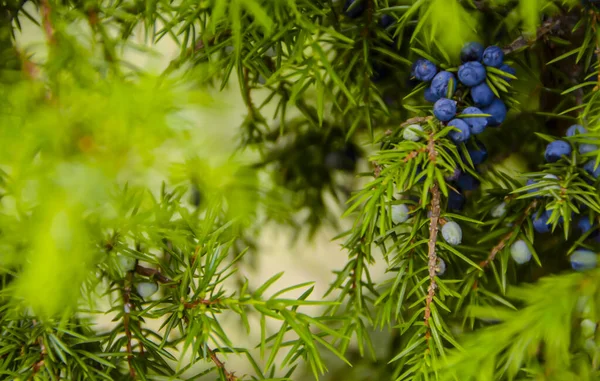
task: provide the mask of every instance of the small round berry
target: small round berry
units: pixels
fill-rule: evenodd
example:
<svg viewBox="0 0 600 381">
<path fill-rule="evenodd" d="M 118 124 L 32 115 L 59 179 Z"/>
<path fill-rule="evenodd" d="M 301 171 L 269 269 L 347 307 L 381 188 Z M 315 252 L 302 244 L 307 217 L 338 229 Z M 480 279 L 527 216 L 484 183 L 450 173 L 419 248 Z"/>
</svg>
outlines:
<svg viewBox="0 0 600 381">
<path fill-rule="evenodd" d="M 436 273 L 438 276 L 442 276 L 445 273 L 446 269 L 446 265 L 445 261 L 441 258 L 440 259 L 438 256 L 437 261 L 435 268 Z"/>
<path fill-rule="evenodd" d="M 366 1 L 362 0 L 347 0 L 344 7 L 344 11 L 347 17 L 352 18 L 356 18 L 360 16 L 365 10 L 366 9 L 365 5 Z M 359 2 L 356 4 L 350 10 L 350 8 L 355 2 Z"/>
<path fill-rule="evenodd" d="M 592 229 L 592 224 L 589 219 L 590 218 L 584 217 L 583 217 L 579 219 L 577 225 L 582 234 L 585 234 Z"/>
<path fill-rule="evenodd" d="M 403 223 L 408 220 L 409 216 L 409 208 L 404 204 L 396 204 L 391 206 L 391 218 L 393 223 L 395 224 L 399 224 Z"/>
<path fill-rule="evenodd" d="M 412 124 L 403 129 L 403 139 L 412 141 L 416 142 L 422 139 L 421 135 L 418 134 L 418 132 L 423 132 L 423 128 L 420 125 L 416 124 Z"/>
<path fill-rule="evenodd" d="M 582 143 L 580 144 L 579 145 L 579 149 L 578 149 L 580 154 L 583 155 L 594 152 L 598 150 L 598 146 L 594 144 Z"/>
<path fill-rule="evenodd" d="M 597 263 L 597 257 L 596 253 L 592 252 L 593 251 L 583 249 L 579 249 L 571 254 L 570 259 L 571 266 L 574 270 L 579 271 L 583 271 L 592 269 L 596 267 Z"/>
<path fill-rule="evenodd" d="M 534 230 L 539 233 L 541 233 L 541 234 L 550 232 L 552 227 L 548 222 L 551 215 L 552 214 L 548 211 L 543 212 L 539 217 L 535 216 L 532 217 Z"/>
<path fill-rule="evenodd" d="M 457 82 L 455 77 L 453 73 L 446 71 L 441 71 L 433 77 L 431 84 L 431 89 L 433 93 L 437 96 L 442 97 L 448 97 L 448 89 L 451 83 L 451 93 L 453 94 L 456 90 Z"/>
<path fill-rule="evenodd" d="M 595 160 L 591 160 L 587 162 L 586 162 L 583 167 L 585 171 L 589 173 L 592 176 L 597 179 L 600 177 L 600 165 L 596 167 L 596 163 L 597 164 Z"/>
<path fill-rule="evenodd" d="M 456 211 L 461 211 L 464 207 L 466 200 L 464 196 L 462 194 L 450 189 L 449 191 L 448 198 L 448 204 L 447 206 L 449 210 Z"/>
<path fill-rule="evenodd" d="M 158 286 L 156 283 L 152 282 L 141 282 L 136 285 L 136 288 L 139 295 L 143 298 L 147 298 L 151 296 L 158 291 Z"/>
<path fill-rule="evenodd" d="M 458 73 L 458 77 L 461 82 L 466 86 L 471 87 L 478 85 L 485 81 L 486 77 L 486 70 L 484 66 L 480 63 L 476 61 L 471 61 L 465 63 L 459 67 Z"/>
<path fill-rule="evenodd" d="M 490 66 L 497 68 L 501 67 L 503 63 L 504 53 L 500 47 L 496 46 L 490 46 L 485 49 L 483 53 L 482 60 L 485 65 Z"/>
<path fill-rule="evenodd" d="M 460 57 L 462 62 L 475 61 L 481 61 L 483 54 L 484 50 L 484 46 L 477 42 L 469 42 L 464 45 L 460 53 Z"/>
<path fill-rule="evenodd" d="M 501 70 L 506 73 L 510 74 L 514 76 L 516 75 L 516 69 L 513 68 L 506 64 L 504 64 L 500 66 L 500 70 Z M 505 76 L 502 76 L 502 80 L 503 79 L 508 82 L 511 82 L 512 80 L 513 79 Z"/>
<path fill-rule="evenodd" d="M 456 114 L 456 106 L 457 102 L 446 98 L 442 98 L 435 102 L 433 109 L 434 114 L 436 118 L 443 122 L 450 121 Z"/>
<path fill-rule="evenodd" d="M 457 187 L 463 191 L 471 191 L 477 189 L 480 185 L 480 181 L 469 173 L 461 173 L 461 174 L 457 180 Z"/>
<path fill-rule="evenodd" d="M 134 270 L 136 266 L 136 259 L 128 256 L 123 255 L 119 255 L 118 258 L 119 265 L 120 269 L 124 272 L 129 272 Z"/>
<path fill-rule="evenodd" d="M 477 107 L 485 107 L 491 105 L 495 98 L 496 99 L 495 95 L 487 83 L 484 82 L 480 84 L 471 88 L 471 96 L 474 102 Z"/>
<path fill-rule="evenodd" d="M 567 129 L 566 136 L 569 137 L 573 136 L 577 134 L 583 134 L 587 133 L 587 131 L 583 126 L 576 124 L 571 126 Z"/>
<path fill-rule="evenodd" d="M 384 28 L 386 28 L 392 25 L 396 20 L 393 16 L 386 14 L 384 15 L 382 15 L 380 19 L 380 25 Z"/>
<path fill-rule="evenodd" d="M 476 165 L 482 164 L 487 158 L 488 156 L 488 152 L 485 146 L 481 142 L 477 142 L 477 146 L 472 147 L 468 149 L 468 153 L 470 157 L 473 164 Z"/>
<path fill-rule="evenodd" d="M 570 144 L 564 141 L 560 140 L 556 140 L 548 144 L 546 148 L 545 155 L 545 160 L 550 163 L 557 162 L 563 155 L 568 156 L 571 154 L 572 150 Z"/>
<path fill-rule="evenodd" d="M 513 243 L 510 249 L 511 257 L 512 255 L 513 260 L 519 264 L 523 264 L 528 262 L 532 259 L 532 254 L 527 243 L 523 240 L 518 240 Z"/>
<path fill-rule="evenodd" d="M 462 172 L 457 166 L 457 169 L 456 167 L 452 173 L 452 174 L 445 176 L 445 180 L 448 181 L 456 181 Z"/>
<path fill-rule="evenodd" d="M 595 333 L 597 328 L 597 323 L 593 321 L 590 319 L 583 319 L 580 324 L 582 336 L 586 338 L 592 337 Z"/>
<path fill-rule="evenodd" d="M 462 119 L 452 119 L 448 124 L 448 126 L 456 127 L 459 131 L 453 130 L 448 133 L 449 138 L 456 144 L 464 142 L 468 140 L 470 136 L 470 129 L 468 124 Z"/>
<path fill-rule="evenodd" d="M 424 98 L 427 102 L 434 103 L 441 98 L 441 97 L 435 94 L 430 87 L 429 87 L 425 89 L 424 94 Z"/>
<path fill-rule="evenodd" d="M 487 118 L 488 122 L 488 126 L 499 126 L 505 119 L 507 114 L 507 110 L 506 106 L 502 100 L 498 98 L 495 98 L 490 105 L 481 110 L 486 114 L 490 114 L 491 116 Z"/>
<path fill-rule="evenodd" d="M 444 224 L 441 230 L 443 238 L 445 239 L 447 243 L 453 246 L 459 245 L 462 241 L 462 230 L 459 224 L 453 221 L 449 221 Z"/>
<path fill-rule="evenodd" d="M 469 125 L 471 134 L 478 134 L 482 133 L 485 129 L 488 122 L 486 117 L 464 117 L 463 120 Z M 476 107 L 467 107 L 462 111 L 461 115 L 477 115 L 484 114 L 483 111 Z"/>
<path fill-rule="evenodd" d="M 418 59 L 413 66 L 413 72 L 416 79 L 420 81 L 425 81 L 423 82 L 429 81 L 433 79 L 437 72 L 437 67 L 433 63 L 428 60 L 424 59 Z"/>
<path fill-rule="evenodd" d="M 505 202 L 503 202 L 495 206 L 491 211 L 491 216 L 495 218 L 499 218 L 505 215 L 507 210 L 506 209 L 507 206 Z"/>
</svg>

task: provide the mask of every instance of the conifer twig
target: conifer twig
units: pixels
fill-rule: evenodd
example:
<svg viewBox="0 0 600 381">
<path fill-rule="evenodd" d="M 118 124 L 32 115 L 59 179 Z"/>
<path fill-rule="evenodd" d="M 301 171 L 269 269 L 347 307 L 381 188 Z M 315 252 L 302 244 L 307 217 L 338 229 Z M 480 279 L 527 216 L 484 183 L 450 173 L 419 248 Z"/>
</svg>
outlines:
<svg viewBox="0 0 600 381">
<path fill-rule="evenodd" d="M 522 35 L 517 38 L 510 44 L 503 48 L 504 54 L 509 54 L 520 49 L 524 47 L 530 46 L 545 35 L 549 33 L 554 29 L 559 26 L 561 22 L 560 19 L 553 19 L 551 18 L 543 23 L 537 30 L 535 38 L 529 39 Z"/>
<path fill-rule="evenodd" d="M 42 22 L 43 26 L 48 42 L 48 43 L 52 45 L 56 43 L 55 35 L 55 31 L 51 21 L 51 7 L 48 0 L 42 0 L 41 3 Z"/>
<path fill-rule="evenodd" d="M 133 307 L 130 301 L 131 295 L 131 287 L 133 274 L 129 272 L 126 278 L 123 293 L 124 310 L 123 321 L 124 328 L 127 341 L 126 344 L 127 355 L 127 359 L 129 370 L 130 378 L 135 379 L 136 377 L 136 373 L 134 368 L 132 364 L 133 355 L 132 344 L 132 335 L 130 327 L 130 313 Z"/>
<path fill-rule="evenodd" d="M 425 326 L 429 328 L 429 322 L 431 315 L 431 304 L 433 303 L 433 299 L 435 295 L 435 290 L 437 286 L 435 279 L 437 262 L 436 247 L 438 231 L 438 226 L 440 214 L 440 201 L 441 197 L 438 183 L 435 182 L 431 189 L 432 195 L 432 202 L 431 200 L 432 211 L 430 221 L 428 249 L 428 265 L 430 282 L 427 296 L 424 317 Z M 426 334 L 426 340 L 430 338 L 429 329 Z"/>
<path fill-rule="evenodd" d="M 136 265 L 135 272 L 141 275 L 150 277 L 161 283 L 170 283 L 175 282 L 158 271 L 155 269 L 148 268 L 140 265 Z"/>
<path fill-rule="evenodd" d="M 207 347 L 209 354 L 210 358 L 217 367 L 218 368 L 223 372 L 225 376 L 227 381 L 236 381 L 238 380 L 234 373 L 229 371 L 225 368 L 225 364 L 218 358 L 216 354 L 212 349 L 208 348 Z"/>
<path fill-rule="evenodd" d="M 426 299 L 426 303 L 424 315 L 424 323 L 427 328 L 426 337 L 427 341 L 430 338 L 429 323 L 431 316 L 431 306 L 435 294 L 435 290 L 437 286 L 435 279 L 436 273 L 436 268 L 438 259 L 436 253 L 436 247 L 438 232 L 438 227 L 441 211 L 440 213 L 441 196 L 438 183 L 436 180 L 431 189 L 432 198 L 431 201 L 431 213 L 429 230 L 428 253 L 428 266 L 430 282 Z M 434 164 L 438 156 L 435 147 L 434 134 L 431 131 L 429 138 L 427 149 L 429 153 L 429 160 Z"/>
<path fill-rule="evenodd" d="M 480 263 L 480 268 L 484 269 L 494 260 L 496 255 L 505 247 L 507 243 L 513 235 L 515 231 L 519 230 L 520 227 L 533 209 L 537 206 L 537 200 L 533 200 L 527 207 L 521 216 L 516 223 L 516 229 L 514 229 L 509 232 L 502 238 L 498 244 L 493 247 L 489 255 L 485 260 Z"/>
</svg>

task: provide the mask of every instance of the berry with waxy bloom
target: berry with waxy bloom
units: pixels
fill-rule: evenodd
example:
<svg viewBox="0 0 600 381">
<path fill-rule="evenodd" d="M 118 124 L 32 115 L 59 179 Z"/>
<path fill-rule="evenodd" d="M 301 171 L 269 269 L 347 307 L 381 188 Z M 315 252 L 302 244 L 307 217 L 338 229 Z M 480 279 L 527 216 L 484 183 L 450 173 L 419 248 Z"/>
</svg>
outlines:
<svg viewBox="0 0 600 381">
<path fill-rule="evenodd" d="M 498 98 L 495 98 L 490 105 L 481 109 L 485 114 L 490 114 L 491 116 L 487 118 L 488 122 L 488 126 L 499 126 L 505 119 L 507 114 L 507 110 L 506 106 L 502 100 Z"/>
<path fill-rule="evenodd" d="M 458 73 L 458 77 L 461 82 L 468 87 L 472 87 L 480 84 L 485 81 L 486 77 L 486 70 L 484 66 L 479 62 L 475 61 L 471 61 L 465 63 L 459 67 Z"/>
<path fill-rule="evenodd" d="M 453 221 L 449 221 L 444 224 L 441 230 L 443 238 L 445 239 L 447 243 L 453 246 L 459 245 L 462 241 L 462 230 L 459 224 Z"/>
<path fill-rule="evenodd" d="M 450 85 L 452 94 L 456 91 L 457 81 L 453 73 L 446 71 L 441 71 L 434 76 L 431 83 L 431 90 L 434 95 L 441 97 L 448 97 L 448 91 Z"/>
<path fill-rule="evenodd" d="M 511 257 L 519 264 L 523 264 L 531 260 L 532 254 L 527 243 L 523 240 L 517 240 L 512 244 L 510 249 Z"/>
<path fill-rule="evenodd" d="M 416 79 L 420 81 L 425 81 L 423 82 L 429 81 L 433 79 L 437 72 L 437 68 L 435 64 L 428 60 L 424 59 L 418 59 L 413 66 L 413 73 Z"/>
<path fill-rule="evenodd" d="M 456 106 L 457 102 L 446 98 L 442 98 L 435 102 L 433 109 L 434 114 L 436 118 L 443 122 L 447 122 L 454 118 L 456 114 Z"/>
<path fill-rule="evenodd" d="M 500 47 L 496 46 L 490 46 L 485 49 L 483 53 L 482 60 L 485 65 L 490 66 L 497 68 L 501 67 L 503 63 L 504 56 L 504 52 Z"/>
<path fill-rule="evenodd" d="M 545 160 L 550 163 L 556 162 L 563 156 L 569 156 L 572 151 L 570 144 L 564 141 L 560 140 L 556 140 L 548 144 L 546 148 L 545 155 Z"/>
</svg>

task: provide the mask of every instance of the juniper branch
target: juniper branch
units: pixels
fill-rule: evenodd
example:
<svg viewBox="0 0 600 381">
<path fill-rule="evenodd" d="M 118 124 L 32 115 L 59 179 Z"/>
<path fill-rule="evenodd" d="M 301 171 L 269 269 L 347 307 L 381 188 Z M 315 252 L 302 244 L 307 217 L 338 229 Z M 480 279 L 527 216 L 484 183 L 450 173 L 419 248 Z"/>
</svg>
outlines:
<svg viewBox="0 0 600 381">
<path fill-rule="evenodd" d="M 526 207 L 521 217 L 517 220 L 515 229 L 512 230 L 503 237 L 498 244 L 493 247 L 488 257 L 483 261 L 480 264 L 482 271 L 493 261 L 498 253 L 504 248 L 506 244 L 511 238 L 516 231 L 518 231 L 525 220 L 530 214 L 532 209 L 534 209 L 537 205 L 537 200 L 534 200 Z"/>
<path fill-rule="evenodd" d="M 546 21 L 537 29 L 535 38 L 530 39 L 525 36 L 521 35 L 511 43 L 505 47 L 503 49 L 504 54 L 509 54 L 516 51 L 529 46 L 533 45 L 536 41 L 540 39 L 544 36 L 549 33 L 560 25 L 561 21 L 560 19 L 550 19 Z"/>
<path fill-rule="evenodd" d="M 435 294 L 435 290 L 437 286 L 435 279 L 437 262 L 436 247 L 440 214 L 441 195 L 438 182 L 436 180 L 431 189 L 432 196 L 431 203 L 431 213 L 429 230 L 428 253 L 428 266 L 430 282 L 426 299 L 426 303 L 424 315 L 424 323 L 426 327 L 429 328 L 429 321 L 431 316 L 431 306 Z M 434 134 L 431 131 L 429 138 L 427 149 L 429 153 L 429 158 L 432 163 L 435 163 L 437 156 L 437 152 L 435 148 Z M 426 335 L 426 339 L 429 340 L 430 336 L 430 331 L 428 329 Z"/>
<path fill-rule="evenodd" d="M 51 8 L 49 0 L 41 0 L 42 23 L 47 40 L 50 45 L 54 45 L 56 43 L 55 34 L 55 30 L 51 20 Z"/>
<path fill-rule="evenodd" d="M 234 373 L 229 371 L 225 368 L 225 364 L 218 358 L 216 354 L 212 349 L 208 348 L 207 347 L 209 354 L 210 358 L 220 371 L 222 371 L 225 376 L 227 381 L 237 381 L 238 379 L 234 374 Z"/>
</svg>

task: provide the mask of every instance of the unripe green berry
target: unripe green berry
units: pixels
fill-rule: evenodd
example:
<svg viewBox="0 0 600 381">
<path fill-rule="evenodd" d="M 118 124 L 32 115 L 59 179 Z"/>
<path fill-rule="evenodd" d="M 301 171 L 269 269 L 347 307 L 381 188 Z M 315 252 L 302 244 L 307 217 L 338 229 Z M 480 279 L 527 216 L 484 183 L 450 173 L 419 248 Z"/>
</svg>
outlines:
<svg viewBox="0 0 600 381">
<path fill-rule="evenodd" d="M 435 267 L 436 274 L 439 276 L 441 276 L 445 273 L 446 269 L 446 265 L 445 261 L 441 258 L 437 258 L 437 263 Z"/>
<path fill-rule="evenodd" d="M 406 140 L 414 141 L 418 141 L 422 138 L 417 132 L 417 131 L 422 133 L 423 129 L 420 125 L 416 124 L 412 124 L 403 129 L 403 138 Z"/>
<path fill-rule="evenodd" d="M 150 282 L 141 282 L 136 285 L 136 288 L 139 295 L 143 298 L 147 298 L 151 296 L 155 293 L 156 293 L 158 289 L 158 285 L 156 283 Z"/>
<path fill-rule="evenodd" d="M 120 269 L 124 272 L 129 272 L 134 270 L 136 266 L 136 259 L 128 256 L 123 255 L 119 255 L 118 258 L 119 265 Z"/>
<path fill-rule="evenodd" d="M 507 203 L 503 202 L 499 204 L 491 210 L 491 216 L 495 218 L 498 218 L 504 216 L 506 213 L 506 204 Z"/>
<path fill-rule="evenodd" d="M 597 327 L 597 323 L 589 319 L 583 319 L 580 324 L 581 328 L 581 331 L 584 338 L 589 338 L 593 336 L 595 332 Z"/>
<path fill-rule="evenodd" d="M 531 260 L 532 254 L 527 243 L 523 240 L 518 240 L 513 243 L 510 249 L 511 255 L 515 262 L 519 264 L 523 264 Z"/>
<path fill-rule="evenodd" d="M 399 204 L 395 205 L 392 205 L 391 209 L 391 214 L 392 222 L 395 224 L 399 224 L 405 222 L 409 217 L 409 211 L 408 207 L 404 204 Z"/>
<path fill-rule="evenodd" d="M 449 244 L 453 246 L 459 245 L 462 241 L 462 231 L 461 227 L 457 223 L 453 221 L 448 221 L 442 228 L 442 235 L 445 240 Z"/>
</svg>

